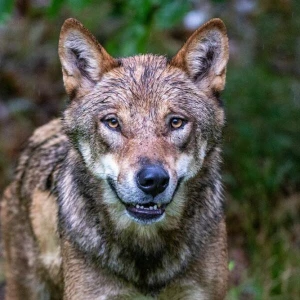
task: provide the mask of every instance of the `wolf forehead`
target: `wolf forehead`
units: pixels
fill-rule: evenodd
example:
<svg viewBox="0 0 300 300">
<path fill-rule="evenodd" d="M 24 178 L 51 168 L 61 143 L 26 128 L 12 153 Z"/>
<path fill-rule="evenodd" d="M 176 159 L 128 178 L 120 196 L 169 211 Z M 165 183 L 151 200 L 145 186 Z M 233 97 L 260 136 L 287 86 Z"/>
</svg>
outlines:
<svg viewBox="0 0 300 300">
<path fill-rule="evenodd" d="M 200 89 L 189 77 L 184 71 L 179 68 L 170 65 L 167 57 L 149 54 L 117 59 L 119 66 L 103 74 L 101 78 L 90 92 L 84 95 L 85 101 L 94 101 L 94 106 L 104 110 L 111 107 L 124 110 L 129 110 L 133 113 L 136 113 L 142 109 L 149 112 L 157 110 L 156 114 L 165 110 L 166 112 L 178 109 L 186 110 L 187 112 L 192 113 L 195 106 L 200 105 L 200 109 L 206 111 L 213 107 L 218 103 L 209 98 L 214 97 L 209 89 L 205 90 Z"/>
</svg>

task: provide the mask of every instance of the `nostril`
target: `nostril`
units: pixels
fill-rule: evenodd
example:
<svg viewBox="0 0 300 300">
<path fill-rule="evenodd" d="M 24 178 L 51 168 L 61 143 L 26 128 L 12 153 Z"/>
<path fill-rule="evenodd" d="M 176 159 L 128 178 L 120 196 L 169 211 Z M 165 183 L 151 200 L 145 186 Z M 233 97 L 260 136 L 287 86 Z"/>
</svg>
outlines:
<svg viewBox="0 0 300 300">
<path fill-rule="evenodd" d="M 146 187 L 149 187 L 154 185 L 154 180 L 152 179 L 145 179 L 141 184 Z"/>
<path fill-rule="evenodd" d="M 167 186 L 169 182 L 169 178 L 164 178 L 166 179 L 163 179 L 161 184 L 164 188 L 165 187 Z"/>
</svg>

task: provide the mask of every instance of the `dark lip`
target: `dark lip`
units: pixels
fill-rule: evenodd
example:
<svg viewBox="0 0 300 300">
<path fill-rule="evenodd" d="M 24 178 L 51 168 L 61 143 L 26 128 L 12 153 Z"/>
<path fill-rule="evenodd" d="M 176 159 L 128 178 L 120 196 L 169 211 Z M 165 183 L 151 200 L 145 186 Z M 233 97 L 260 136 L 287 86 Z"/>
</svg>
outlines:
<svg viewBox="0 0 300 300">
<path fill-rule="evenodd" d="M 115 184 L 111 178 L 108 178 L 107 180 L 110 187 L 115 194 L 119 201 L 125 206 L 128 213 L 135 218 L 143 220 L 153 220 L 157 219 L 162 216 L 165 212 L 166 207 L 170 204 L 172 200 L 168 203 L 166 204 L 161 204 L 160 207 L 155 208 L 157 209 L 146 209 L 151 206 L 153 207 L 155 206 L 159 206 L 159 203 L 149 202 L 143 203 L 124 203 L 118 195 L 115 185 Z M 172 199 L 175 195 L 181 183 L 183 178 L 179 178 Z M 137 208 L 136 205 L 138 204 L 139 206 L 143 206 L 146 208 L 140 208 L 142 207 Z"/>
</svg>

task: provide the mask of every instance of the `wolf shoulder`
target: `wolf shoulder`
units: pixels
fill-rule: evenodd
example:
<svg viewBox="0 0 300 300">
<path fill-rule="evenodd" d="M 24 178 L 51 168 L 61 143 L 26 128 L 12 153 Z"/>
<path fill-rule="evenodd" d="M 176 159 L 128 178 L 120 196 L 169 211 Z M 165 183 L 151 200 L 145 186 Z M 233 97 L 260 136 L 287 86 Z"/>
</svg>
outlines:
<svg viewBox="0 0 300 300">
<path fill-rule="evenodd" d="M 60 119 L 56 119 L 36 129 L 29 139 L 25 148 L 21 154 L 16 171 L 16 182 L 20 187 L 20 191 L 23 197 L 29 196 L 29 198 L 36 189 L 44 191 L 51 191 L 55 186 L 56 177 L 59 169 L 68 151 L 69 145 L 67 138 L 62 129 L 62 122 Z"/>
</svg>

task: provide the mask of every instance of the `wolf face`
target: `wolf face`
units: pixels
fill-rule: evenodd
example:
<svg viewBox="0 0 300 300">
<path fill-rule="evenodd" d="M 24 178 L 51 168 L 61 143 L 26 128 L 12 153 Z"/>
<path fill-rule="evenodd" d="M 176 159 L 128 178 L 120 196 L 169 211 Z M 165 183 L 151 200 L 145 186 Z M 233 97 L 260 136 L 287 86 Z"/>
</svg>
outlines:
<svg viewBox="0 0 300 300">
<path fill-rule="evenodd" d="M 64 122 L 65 130 L 84 161 L 86 167 L 102 188 L 102 201 L 106 204 L 110 217 L 118 228 L 149 225 L 156 227 L 172 228 L 178 226 L 186 202 L 183 196 L 187 183 L 199 173 L 207 153 L 219 143 L 224 119 L 223 111 L 218 99 L 218 93 L 224 88 L 226 66 L 228 55 L 227 39 L 223 23 L 219 20 L 212 20 L 196 31 L 171 61 L 162 56 L 144 55 L 120 59 L 113 59 L 80 23 L 74 20 L 69 20 L 63 25 L 59 46 L 59 52 L 63 70 L 65 87 L 70 97 L 70 103 L 64 114 Z"/>
</svg>

